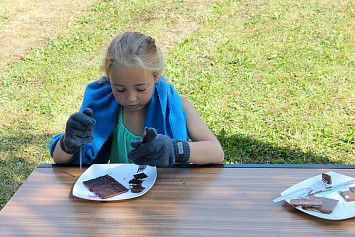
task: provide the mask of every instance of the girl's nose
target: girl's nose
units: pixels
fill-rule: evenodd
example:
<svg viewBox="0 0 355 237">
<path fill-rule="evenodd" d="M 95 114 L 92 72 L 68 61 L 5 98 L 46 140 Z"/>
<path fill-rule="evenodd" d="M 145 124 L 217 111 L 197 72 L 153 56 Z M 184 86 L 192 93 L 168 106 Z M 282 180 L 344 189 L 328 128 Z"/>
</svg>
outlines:
<svg viewBox="0 0 355 237">
<path fill-rule="evenodd" d="M 127 99 L 128 101 L 132 102 L 136 101 L 137 98 L 136 93 L 129 93 Z"/>
</svg>

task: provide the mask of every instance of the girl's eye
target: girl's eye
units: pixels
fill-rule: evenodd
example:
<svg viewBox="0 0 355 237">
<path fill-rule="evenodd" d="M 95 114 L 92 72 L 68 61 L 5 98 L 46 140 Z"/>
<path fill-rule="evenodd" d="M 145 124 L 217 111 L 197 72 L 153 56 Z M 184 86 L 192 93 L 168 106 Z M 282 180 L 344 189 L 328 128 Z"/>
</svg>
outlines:
<svg viewBox="0 0 355 237">
<path fill-rule="evenodd" d="M 137 91 L 142 92 L 146 90 L 146 88 L 138 88 Z"/>
<path fill-rule="evenodd" d="M 117 92 L 121 93 L 125 91 L 125 89 L 116 89 Z"/>
</svg>

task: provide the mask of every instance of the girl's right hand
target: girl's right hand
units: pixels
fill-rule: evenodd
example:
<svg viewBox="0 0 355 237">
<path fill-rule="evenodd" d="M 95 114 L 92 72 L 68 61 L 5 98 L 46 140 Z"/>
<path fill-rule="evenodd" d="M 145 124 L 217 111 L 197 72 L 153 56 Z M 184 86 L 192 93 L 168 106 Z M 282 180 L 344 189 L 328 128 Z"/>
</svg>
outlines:
<svg viewBox="0 0 355 237">
<path fill-rule="evenodd" d="M 93 112 L 91 108 L 87 108 L 82 112 L 77 112 L 71 115 L 68 120 L 66 126 L 65 132 L 60 140 L 60 146 L 63 151 L 69 154 L 73 154 L 77 153 L 81 145 L 92 142 L 93 140 L 92 133 L 93 135 L 93 128 L 96 123 L 95 119 L 93 117 Z"/>
<path fill-rule="evenodd" d="M 154 128 L 148 128 L 147 141 L 143 142 L 142 138 L 141 140 L 132 141 L 131 145 L 134 149 L 128 152 L 127 156 L 129 160 L 138 165 L 147 165 L 161 167 L 167 167 L 172 165 L 176 162 L 181 163 L 187 163 L 189 159 L 190 155 L 190 148 L 188 142 L 185 140 L 173 139 L 166 135 L 158 134 Z"/>
</svg>

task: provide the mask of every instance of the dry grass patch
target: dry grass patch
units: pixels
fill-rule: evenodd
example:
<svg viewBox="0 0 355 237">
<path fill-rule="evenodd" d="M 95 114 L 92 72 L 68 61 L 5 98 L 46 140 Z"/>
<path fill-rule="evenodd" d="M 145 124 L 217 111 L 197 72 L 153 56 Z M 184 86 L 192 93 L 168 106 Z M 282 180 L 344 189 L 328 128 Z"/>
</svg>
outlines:
<svg viewBox="0 0 355 237">
<path fill-rule="evenodd" d="M 47 41 L 51 36 L 60 34 L 59 27 L 65 23 L 70 21 L 77 17 L 80 17 L 84 9 L 97 0 L 63 0 L 59 1 L 55 0 L 0 0 L 0 69 L 4 67 L 8 62 L 20 59 L 24 56 L 25 52 L 35 45 L 40 45 Z"/>
</svg>

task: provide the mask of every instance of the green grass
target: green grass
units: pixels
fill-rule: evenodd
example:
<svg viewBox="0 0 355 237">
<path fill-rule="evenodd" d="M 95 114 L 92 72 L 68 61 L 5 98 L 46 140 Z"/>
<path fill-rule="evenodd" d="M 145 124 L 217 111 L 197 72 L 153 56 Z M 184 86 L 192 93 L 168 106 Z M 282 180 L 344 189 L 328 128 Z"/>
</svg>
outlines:
<svg viewBox="0 0 355 237">
<path fill-rule="evenodd" d="M 194 1 L 119 1 L 101 0 L 91 6 L 80 18 L 61 27 L 59 36 L 54 36 L 43 46 L 35 47 L 20 61 L 12 63 L 1 72 L 0 87 L 0 208 L 4 205 L 38 163 L 52 163 L 49 153 L 49 141 L 53 135 L 63 131 L 67 117 L 79 108 L 85 85 L 101 76 L 99 68 L 106 45 L 116 33 L 131 30 L 140 31 L 155 37 L 164 50 L 166 61 L 165 76 L 175 84 L 176 89 L 193 103 L 203 119 L 220 140 L 226 155 L 225 163 L 304 163 L 321 164 L 326 163 L 355 164 L 355 99 L 354 60 L 354 1 L 245 1 L 205 1 L 203 5 Z"/>
<path fill-rule="evenodd" d="M 226 1 L 215 5 L 210 11 L 210 16 L 194 34 L 179 43 L 169 58 L 167 64 L 169 68 L 168 74 L 178 86 L 179 90 L 195 104 L 206 122 L 215 132 L 223 143 L 227 156 L 227 163 L 354 163 L 355 123 L 355 104 L 353 24 L 353 6 L 351 2 L 316 1 L 312 2 L 307 1 L 294 3 L 290 1 L 254 3 L 254 1 Z"/>
</svg>

